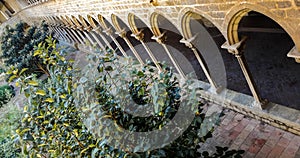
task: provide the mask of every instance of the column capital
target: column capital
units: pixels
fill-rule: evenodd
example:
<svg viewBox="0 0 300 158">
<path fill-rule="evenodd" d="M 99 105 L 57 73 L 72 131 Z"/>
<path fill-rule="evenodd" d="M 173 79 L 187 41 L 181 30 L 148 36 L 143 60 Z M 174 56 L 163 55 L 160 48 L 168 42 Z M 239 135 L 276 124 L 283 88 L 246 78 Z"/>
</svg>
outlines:
<svg viewBox="0 0 300 158">
<path fill-rule="evenodd" d="M 126 33 L 125 28 L 121 29 L 120 31 L 116 31 L 115 34 L 116 34 L 122 38 L 125 38 L 126 37 Z"/>
<path fill-rule="evenodd" d="M 295 45 L 289 52 L 287 55 L 287 57 L 289 57 L 294 58 L 297 63 L 300 63 L 300 53 L 297 49 Z"/>
<path fill-rule="evenodd" d="M 111 36 L 111 35 L 113 32 L 110 26 L 109 28 L 108 28 L 102 31 L 105 33 L 109 36 Z"/>
<path fill-rule="evenodd" d="M 130 35 L 140 41 L 144 41 L 144 36 L 143 29 L 141 29 L 141 30 L 135 33 L 133 33 Z"/>
<path fill-rule="evenodd" d="M 88 27 L 84 27 L 85 30 L 89 32 L 93 29 L 91 26 L 86 26 Z"/>
<path fill-rule="evenodd" d="M 102 27 L 98 26 L 94 28 L 93 27 L 92 31 L 99 32 L 101 32 L 101 28 Z"/>
<path fill-rule="evenodd" d="M 186 39 L 184 38 L 179 41 L 181 43 L 186 44 L 184 45 L 191 49 L 195 48 L 193 47 L 195 46 L 191 43 L 196 39 L 197 35 L 196 35 L 188 39 Z"/>
<path fill-rule="evenodd" d="M 167 32 L 163 32 L 163 33 L 157 36 L 155 36 L 155 35 L 150 38 L 157 41 L 155 42 L 158 42 L 160 44 L 164 44 L 165 43 L 167 38 L 166 33 Z"/>
<path fill-rule="evenodd" d="M 221 47 L 221 48 L 229 50 L 227 51 L 232 54 L 237 56 L 238 54 L 239 56 L 242 55 L 242 51 L 239 50 L 239 49 L 244 43 L 247 38 L 248 37 L 243 37 L 242 40 L 239 41 L 239 42 L 232 45 L 230 45 L 228 41 L 225 42 Z"/>
</svg>

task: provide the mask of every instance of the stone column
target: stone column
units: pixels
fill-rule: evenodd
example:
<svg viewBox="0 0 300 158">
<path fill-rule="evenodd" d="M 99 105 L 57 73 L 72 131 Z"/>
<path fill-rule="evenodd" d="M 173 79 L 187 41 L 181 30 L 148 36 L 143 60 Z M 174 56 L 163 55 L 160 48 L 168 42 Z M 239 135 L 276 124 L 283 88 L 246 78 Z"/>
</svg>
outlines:
<svg viewBox="0 0 300 158">
<path fill-rule="evenodd" d="M 65 36 L 64 32 L 62 32 L 59 28 L 55 26 L 50 26 L 53 28 L 51 29 L 55 31 L 55 32 L 59 34 L 59 37 L 60 35 L 63 40 L 68 42 L 70 40 Z"/>
<path fill-rule="evenodd" d="M 236 57 L 238 61 L 244 75 L 246 79 L 248 85 L 254 98 L 256 102 L 253 106 L 256 108 L 261 109 L 262 109 L 262 107 L 266 105 L 267 101 L 262 99 L 259 94 L 257 87 L 251 73 L 250 72 L 248 65 L 241 49 L 239 49 L 245 41 L 246 39 L 246 37 L 244 37 L 241 41 L 235 44 L 231 45 L 228 44 L 228 42 L 225 43 L 220 47 L 226 49 Z"/>
<path fill-rule="evenodd" d="M 154 36 L 151 38 L 163 46 L 164 49 L 171 60 L 176 69 L 182 78 L 186 79 L 186 77 L 183 71 L 179 65 L 177 61 L 173 56 L 169 50 L 165 43 L 166 37 L 165 32 L 163 33 L 158 36 Z"/>
<path fill-rule="evenodd" d="M 154 56 L 152 52 L 148 46 L 144 41 L 144 34 L 141 32 L 144 30 L 140 30 L 142 31 L 138 31 L 137 33 L 132 33 L 131 36 L 136 38 L 143 46 L 150 57 L 152 61 L 153 61 L 157 68 L 158 68 L 159 72 L 162 72 L 162 68 L 161 67 L 158 63 L 159 63 L 155 56 Z"/>
<path fill-rule="evenodd" d="M 85 38 L 87 37 L 84 36 L 84 34 L 82 30 L 77 28 L 76 30 L 75 28 L 76 31 L 79 35 L 82 40 L 83 43 L 82 43 L 85 47 L 86 43 L 85 40 L 89 40 Z"/>
<path fill-rule="evenodd" d="M 63 32 L 66 37 L 67 37 L 70 42 L 71 43 L 75 43 L 76 42 L 64 29 L 58 26 L 57 29 L 61 30 L 61 32 Z"/>
<path fill-rule="evenodd" d="M 221 88 L 217 86 L 217 85 L 212 78 L 206 65 L 205 66 L 205 62 L 199 54 L 199 53 L 192 43 L 191 42 L 196 38 L 195 36 L 191 38 L 186 40 L 186 39 L 183 38 L 180 42 L 185 44 L 187 47 L 191 49 L 196 57 L 196 58 L 198 61 L 204 73 L 210 84 L 212 89 L 210 89 L 214 92 L 219 93 L 219 92 L 221 89 Z"/>
<path fill-rule="evenodd" d="M 123 55 L 124 57 L 128 57 L 128 56 L 117 40 L 112 36 L 112 29 L 111 28 L 107 28 L 107 29 L 102 32 L 105 32 L 108 36 L 112 37 L 111 38 L 117 46 Z"/>
<path fill-rule="evenodd" d="M 116 34 L 120 36 L 120 37 L 124 39 L 124 40 L 131 50 L 141 65 L 144 65 L 144 63 L 142 59 L 133 46 L 129 39 L 127 38 L 125 29 L 122 29 L 120 32 L 116 32 Z"/>
<path fill-rule="evenodd" d="M 105 43 L 107 47 L 108 45 L 109 49 L 113 50 L 113 49 L 109 42 L 108 41 L 103 35 L 101 31 L 101 28 L 99 27 L 95 28 L 92 30 L 99 35 Z"/>
<path fill-rule="evenodd" d="M 72 27 L 70 30 L 76 37 L 77 40 L 78 38 L 79 43 L 84 44 L 85 44 L 83 40 L 82 41 L 81 37 L 79 37 L 77 33 L 79 32 L 75 31 Z"/>
<path fill-rule="evenodd" d="M 92 46 L 97 43 L 94 43 L 94 42 L 91 37 L 88 33 L 88 32 L 84 30 L 82 31 L 87 38 L 88 40 L 92 45 Z"/>
<path fill-rule="evenodd" d="M 71 36 L 74 42 L 80 43 L 79 39 L 77 38 L 71 30 L 71 29 L 67 27 L 65 28 L 61 28 L 64 29 L 66 31 L 69 36 Z"/>
<path fill-rule="evenodd" d="M 91 31 L 88 32 L 93 36 L 93 37 L 96 41 L 99 46 L 102 50 L 105 50 L 105 47 L 104 46 L 100 41 L 96 35 L 95 32 Z"/>
</svg>

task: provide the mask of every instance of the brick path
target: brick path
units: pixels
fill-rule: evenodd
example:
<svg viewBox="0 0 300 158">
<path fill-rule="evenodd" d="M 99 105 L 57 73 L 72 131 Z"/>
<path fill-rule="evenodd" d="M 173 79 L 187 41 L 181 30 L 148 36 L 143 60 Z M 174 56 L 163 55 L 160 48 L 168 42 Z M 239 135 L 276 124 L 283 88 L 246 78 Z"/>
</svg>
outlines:
<svg viewBox="0 0 300 158">
<path fill-rule="evenodd" d="M 248 158 L 300 158 L 300 136 L 295 135 L 259 121 L 248 117 L 230 110 L 226 110 L 225 113 L 226 114 L 222 119 L 221 125 L 216 129 L 213 134 L 213 138 L 207 140 L 206 144 L 202 144 L 201 150 L 207 150 L 211 152 L 214 151 L 214 146 L 227 146 L 231 149 L 236 149 L 245 150 L 243 157 Z"/>
</svg>

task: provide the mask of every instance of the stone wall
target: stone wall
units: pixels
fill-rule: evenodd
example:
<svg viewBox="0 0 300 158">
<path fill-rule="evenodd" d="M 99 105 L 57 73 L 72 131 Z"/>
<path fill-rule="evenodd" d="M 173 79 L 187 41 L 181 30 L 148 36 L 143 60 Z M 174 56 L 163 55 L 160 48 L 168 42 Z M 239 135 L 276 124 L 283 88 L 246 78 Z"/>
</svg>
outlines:
<svg viewBox="0 0 300 158">
<path fill-rule="evenodd" d="M 194 12 L 204 17 L 212 22 L 222 33 L 227 40 L 229 35 L 231 36 L 230 32 L 234 31 L 228 28 L 230 23 L 239 12 L 245 10 L 258 12 L 271 18 L 284 28 L 294 41 L 299 51 L 300 47 L 300 0 L 288 0 L 284 1 L 280 0 L 270 0 L 266 1 L 258 0 L 209 0 L 211 1 L 203 0 L 153 0 L 151 4 L 149 0 L 88 0 L 84 1 L 80 0 L 52 0 L 36 6 L 28 8 L 22 12 L 30 19 L 35 18 L 41 18 L 47 16 L 70 16 L 72 15 L 78 18 L 78 14 L 87 19 L 87 14 L 97 19 L 98 14 L 102 16 L 112 24 L 111 14 L 113 14 L 117 16 L 125 22 L 129 27 L 128 14 L 131 13 L 140 18 L 150 27 L 152 26 L 155 21 L 151 21 L 151 17 L 155 12 L 162 15 L 169 20 L 182 32 L 185 31 L 181 29 L 182 20 L 188 11 Z"/>
<path fill-rule="evenodd" d="M 195 14 L 205 18 L 209 23 L 209 25 L 215 26 L 222 34 L 229 44 L 234 44 L 238 42 L 237 32 L 237 28 L 240 19 L 250 11 L 256 11 L 272 19 L 280 25 L 291 37 L 298 51 L 295 51 L 296 56 L 300 54 L 300 39 L 300 0 L 206 0 L 114 0 L 51 0 L 43 3 L 30 6 L 21 11 L 14 17 L 5 23 L 12 24 L 20 20 L 32 23 L 38 22 L 45 18 L 50 23 L 54 24 L 53 28 L 66 38 L 75 39 L 88 34 L 82 30 L 90 30 L 89 26 L 92 22 L 90 16 L 103 25 L 101 22 L 104 18 L 119 32 L 117 17 L 123 21 L 132 31 L 136 33 L 134 23 L 130 17 L 133 15 L 145 23 L 151 30 L 155 36 L 159 36 L 159 29 L 157 15 L 162 15 L 175 26 L 184 38 L 191 38 L 188 34 L 190 31 L 186 24 L 189 23 L 188 17 Z M 300 114 L 298 111 L 293 112 L 299 116 L 295 121 L 275 113 L 270 109 L 265 111 L 247 106 L 244 102 L 248 100 L 243 96 L 239 98 L 240 94 L 233 95 L 228 99 L 220 94 L 214 95 L 207 90 L 207 93 L 203 93 L 204 98 L 220 103 L 217 99 L 226 100 L 224 106 L 235 110 L 247 115 L 258 118 L 266 122 L 300 135 L 300 126 L 299 122 Z M 234 100 L 234 99 L 244 101 L 242 104 Z M 252 96 L 249 100 L 249 104 L 253 102 Z M 283 108 L 282 112 L 288 110 Z M 86 19 L 84 21 L 80 17 Z M 86 20 L 89 24 L 85 24 Z M 5 26 L 1 25 L 2 29 Z M 94 32 L 101 34 L 101 32 Z"/>
</svg>

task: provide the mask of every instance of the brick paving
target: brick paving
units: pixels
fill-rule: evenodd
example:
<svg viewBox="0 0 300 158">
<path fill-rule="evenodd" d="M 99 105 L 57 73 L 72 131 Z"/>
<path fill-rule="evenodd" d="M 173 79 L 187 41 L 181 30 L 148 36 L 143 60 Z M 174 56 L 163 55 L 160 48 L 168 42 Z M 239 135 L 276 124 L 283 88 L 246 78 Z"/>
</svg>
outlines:
<svg viewBox="0 0 300 158">
<path fill-rule="evenodd" d="M 208 139 L 205 144 L 201 144 L 201 151 L 207 150 L 211 152 L 215 151 L 215 146 L 226 146 L 230 149 L 234 149 L 245 150 L 243 157 L 246 158 L 300 158 L 300 136 L 296 135 L 269 125 L 257 120 L 235 112 L 225 109 L 225 116 L 222 117 L 221 125 L 215 129 L 213 134 L 213 138 Z"/>
</svg>

